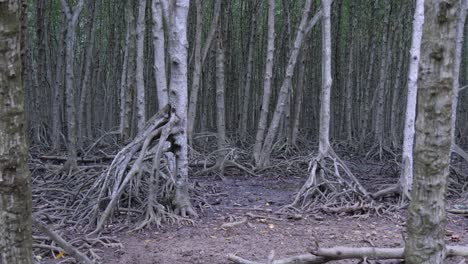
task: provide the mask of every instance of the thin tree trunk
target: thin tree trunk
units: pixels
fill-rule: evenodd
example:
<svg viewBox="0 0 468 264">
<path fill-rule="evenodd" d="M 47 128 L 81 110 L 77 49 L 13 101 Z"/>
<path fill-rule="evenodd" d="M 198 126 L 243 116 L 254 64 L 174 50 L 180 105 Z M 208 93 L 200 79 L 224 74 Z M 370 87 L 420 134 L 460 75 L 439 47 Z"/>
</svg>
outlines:
<svg viewBox="0 0 468 264">
<path fill-rule="evenodd" d="M 61 139 L 62 124 L 61 113 L 61 109 L 63 105 L 63 82 L 64 72 L 63 65 L 65 61 L 65 42 L 66 26 L 63 24 L 59 30 L 57 59 L 56 60 L 55 77 L 53 89 L 52 110 L 52 146 L 54 150 L 57 150 L 60 145 Z"/>
<path fill-rule="evenodd" d="M 418 71 L 421 48 L 421 41 L 423 32 L 424 16 L 424 0 L 417 0 L 416 5 L 413 22 L 412 42 L 411 44 L 407 83 L 407 99 L 403 141 L 402 160 L 402 169 L 400 178 L 400 182 L 402 189 L 402 193 L 405 197 L 409 197 L 413 179 L 413 151 L 415 128 L 416 109 L 418 82 Z"/>
<path fill-rule="evenodd" d="M 322 45 L 322 86 L 320 110 L 319 139 L 319 153 L 325 156 L 328 152 L 330 147 L 329 137 L 330 131 L 330 108 L 331 102 L 330 102 L 332 82 L 331 67 L 331 47 L 332 49 L 331 40 L 331 0 L 322 0 Z"/>
<path fill-rule="evenodd" d="M 240 135 L 243 141 L 247 135 L 248 121 L 248 117 L 249 113 L 248 113 L 250 98 L 250 93 L 252 81 L 253 61 L 253 55 L 255 42 L 254 41 L 256 33 L 256 14 L 255 10 L 252 10 L 251 24 L 250 27 L 251 32 L 250 32 L 248 53 L 247 58 L 246 75 L 244 87 L 243 91 L 242 106 L 241 112 Z"/>
<path fill-rule="evenodd" d="M 405 263 L 412 264 L 420 263 L 437 264 L 445 262 L 445 226 L 446 222 L 445 203 L 445 198 L 447 187 L 447 179 L 449 172 L 449 162 L 451 142 L 451 116 L 454 74 L 454 66 L 456 42 L 456 30 L 457 16 L 460 6 L 458 1 L 452 1 L 450 5 L 445 1 L 441 0 L 425 0 L 424 9 L 425 20 L 423 27 L 419 73 L 416 128 L 414 151 L 414 180 L 407 220 L 407 235 L 405 250 Z"/>
<path fill-rule="evenodd" d="M 299 133 L 300 117 L 302 108 L 304 88 L 305 78 L 305 66 L 306 50 L 307 49 L 303 48 L 302 53 L 303 55 L 299 65 L 297 86 L 296 87 L 296 93 L 294 97 L 294 108 L 291 133 L 289 143 L 293 146 L 297 146 L 297 141 Z"/>
<path fill-rule="evenodd" d="M 387 46 L 389 31 L 389 0 L 384 0 L 385 11 L 384 17 L 383 28 L 384 32 L 382 34 L 381 53 L 380 70 L 378 86 L 376 91 L 377 95 L 376 99 L 377 106 L 376 104 L 375 126 L 374 131 L 375 135 L 375 139 L 379 147 L 383 146 L 384 130 L 384 108 L 385 84 L 387 73 L 387 60 L 388 46 Z"/>
<path fill-rule="evenodd" d="M 253 152 L 255 163 L 260 163 L 260 154 L 263 144 L 264 137 L 267 125 L 271 92 L 271 88 L 273 73 L 274 56 L 275 46 L 275 0 L 268 0 L 268 22 L 267 45 L 267 53 L 266 57 L 264 78 L 263 89 L 263 94 L 261 110 L 260 117 L 258 122 L 258 126 L 256 134 L 256 139 Z"/>
<path fill-rule="evenodd" d="M 165 40 L 163 24 L 162 15 L 162 9 L 160 0 L 152 0 L 152 12 L 153 26 L 152 30 L 153 34 L 154 58 L 154 71 L 155 81 L 157 88 L 157 92 L 159 110 L 168 104 L 168 93 L 166 72 L 165 55 Z"/>
<path fill-rule="evenodd" d="M 258 167 L 264 167 L 269 164 L 273 143 L 274 140 L 278 132 L 278 128 L 285 109 L 286 101 L 289 95 L 289 91 L 297 60 L 298 55 L 305 35 L 306 29 L 309 25 L 308 20 L 311 8 L 311 0 L 307 0 L 305 4 L 300 24 L 298 28 L 294 42 L 288 62 L 284 79 L 280 89 L 274 114 L 262 147 L 261 153 L 259 156 L 259 162 L 255 165 Z M 315 21 L 314 25 L 322 14 L 319 10 L 317 13 L 310 21 Z"/>
<path fill-rule="evenodd" d="M 66 49 L 65 66 L 66 77 L 65 80 L 66 97 L 67 121 L 68 156 L 68 160 L 65 169 L 76 169 L 77 165 L 77 152 L 76 148 L 77 140 L 76 121 L 74 75 L 75 49 L 76 35 L 76 27 L 78 23 L 78 19 L 83 7 L 84 1 L 80 0 L 72 10 L 68 5 L 66 0 L 61 0 L 62 9 L 65 14 L 67 23 L 67 30 L 65 44 Z"/>
<path fill-rule="evenodd" d="M 29 172 L 27 167 L 28 149 L 26 143 L 23 88 L 22 81 L 22 70 L 20 48 L 21 41 L 20 34 L 20 6 L 16 0 L 0 1 L 0 113 L 2 119 L 0 125 L 0 171 L 0 263 L 33 264 L 31 222 L 31 185 Z"/>
<path fill-rule="evenodd" d="M 88 98 L 91 75 L 92 71 L 91 66 L 93 58 L 93 53 L 95 38 L 95 33 L 96 29 L 94 21 L 96 20 L 97 13 L 95 9 L 96 2 L 94 0 L 90 0 L 89 7 L 89 26 L 87 36 L 88 44 L 85 53 L 84 74 L 82 82 L 80 100 L 78 108 L 78 145 L 81 147 L 83 143 L 83 131 L 85 131 L 85 107 Z"/>
<path fill-rule="evenodd" d="M 128 88 L 129 88 L 127 81 L 128 68 L 129 62 L 128 63 L 129 58 L 130 38 L 130 29 L 131 23 L 127 22 L 127 27 L 126 32 L 124 52 L 123 62 L 121 75 L 120 88 L 120 138 L 122 142 L 126 141 L 129 137 L 130 133 L 130 110 L 128 102 L 130 100 L 129 97 L 131 96 Z M 127 10 L 129 5 L 127 1 Z M 127 12 L 131 12 L 128 9 Z"/>
<path fill-rule="evenodd" d="M 221 34 L 221 30 L 219 30 L 218 35 L 216 51 L 216 106 L 217 110 L 216 115 L 217 119 L 217 132 L 218 154 L 218 164 L 221 164 L 225 156 L 225 151 L 224 151 L 226 143 L 226 131 L 225 108 L 225 58 Z"/>
<path fill-rule="evenodd" d="M 136 27 L 136 93 L 137 131 L 139 132 L 143 130 L 145 126 L 146 122 L 146 105 L 145 94 L 144 71 L 144 46 L 145 26 L 146 0 L 139 0 L 138 15 Z"/>
<path fill-rule="evenodd" d="M 460 70 L 462 55 L 464 35 L 465 20 L 467 15 L 468 1 L 466 0 L 461 0 L 461 7 L 458 19 L 457 24 L 456 46 L 455 51 L 454 72 L 453 87 L 452 112 L 452 147 L 456 144 L 455 140 L 455 136 L 458 105 L 459 95 L 459 86 Z"/>
<path fill-rule="evenodd" d="M 190 93 L 190 97 L 188 113 L 188 127 L 187 132 L 189 143 L 191 144 L 193 136 L 197 109 L 199 86 L 200 88 L 200 80 L 202 67 L 206 58 L 213 39 L 215 35 L 218 24 L 219 17 L 221 10 L 221 4 L 222 0 L 215 0 L 215 6 L 212 20 L 209 32 L 202 50 L 201 42 L 202 26 L 201 3 L 196 3 L 197 7 L 197 18 L 195 51 L 195 58 L 193 71 L 192 76 L 192 83 Z M 201 56 L 198 60 L 197 52 L 201 52 Z"/>
</svg>

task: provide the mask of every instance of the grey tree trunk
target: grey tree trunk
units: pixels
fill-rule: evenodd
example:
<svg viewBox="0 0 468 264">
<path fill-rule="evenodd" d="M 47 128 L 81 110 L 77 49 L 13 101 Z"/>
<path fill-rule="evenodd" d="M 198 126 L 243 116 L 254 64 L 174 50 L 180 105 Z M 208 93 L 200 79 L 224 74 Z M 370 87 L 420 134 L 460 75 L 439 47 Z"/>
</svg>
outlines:
<svg viewBox="0 0 468 264">
<path fill-rule="evenodd" d="M 187 106 L 188 102 L 187 79 L 187 57 L 188 52 L 187 31 L 187 21 L 189 5 L 189 0 L 174 0 L 174 7 L 171 18 L 171 24 L 169 38 L 170 47 L 169 51 L 171 68 L 170 87 L 170 103 L 179 119 L 180 119 L 175 129 L 180 131 L 174 138 L 176 144 L 179 148 L 176 158 L 177 175 L 175 181 L 175 195 L 173 202 L 175 208 L 175 212 L 185 216 L 189 215 L 196 216 L 196 213 L 193 208 L 190 201 L 188 191 L 188 151 L 187 128 Z"/>
<path fill-rule="evenodd" d="M 144 46 L 145 26 L 146 0 L 139 0 L 138 15 L 136 29 L 136 101 L 137 131 L 139 132 L 143 130 L 145 126 L 146 120 L 146 106 L 145 93 L 144 70 Z"/>
<path fill-rule="evenodd" d="M 268 0 L 268 22 L 267 45 L 267 53 L 266 58 L 264 78 L 263 89 L 263 93 L 260 117 L 258 122 L 258 126 L 256 134 L 256 139 L 253 152 L 255 163 L 260 163 L 260 154 L 263 144 L 264 137 L 267 125 L 271 92 L 271 86 L 273 74 L 274 55 L 275 47 L 275 0 Z"/>
<path fill-rule="evenodd" d="M 52 110 L 52 146 L 55 151 L 60 145 L 61 139 L 62 125 L 61 112 L 63 104 L 63 78 L 64 76 L 63 65 L 65 61 L 65 50 L 64 48 L 65 44 L 65 40 L 66 26 L 62 25 L 60 29 L 60 33 L 58 39 L 58 48 L 56 62 L 55 73 L 56 73 L 53 87 Z"/>
<path fill-rule="evenodd" d="M 258 163 L 255 165 L 260 168 L 267 166 L 270 161 L 270 157 L 274 140 L 277 134 L 281 119 L 283 116 L 287 100 L 289 95 L 289 91 L 291 84 L 298 56 L 305 34 L 310 23 L 308 23 L 310 14 L 311 5 L 311 1 L 307 0 L 304 7 L 300 24 L 298 28 L 292 49 L 289 58 L 284 79 L 280 89 L 274 114 L 262 147 Z M 309 21 L 315 21 L 314 26 L 318 19 L 322 14 L 320 11 Z"/>
<path fill-rule="evenodd" d="M 408 235 L 405 248 L 405 262 L 411 264 L 422 263 L 435 264 L 444 263 L 446 253 L 445 248 L 445 227 L 446 221 L 445 202 L 451 142 L 451 117 L 455 58 L 457 17 L 460 6 L 458 1 L 449 2 L 441 0 L 425 0 L 424 9 L 425 20 L 423 27 L 419 72 L 416 128 L 414 152 L 414 179 L 410 205 L 408 210 L 407 229 Z"/>
<path fill-rule="evenodd" d="M 93 53 L 95 38 L 95 31 L 96 27 L 94 22 L 96 19 L 97 13 L 95 9 L 96 3 L 95 1 L 90 1 L 89 6 L 90 18 L 88 31 L 87 38 L 88 43 L 85 53 L 84 74 L 81 87 L 81 92 L 79 104 L 78 109 L 78 144 L 81 148 L 83 141 L 83 136 L 85 129 L 85 105 L 89 102 L 87 102 L 89 90 L 92 68 L 91 70 L 91 65 L 93 58 Z"/>
<path fill-rule="evenodd" d="M 152 0 L 152 8 L 153 30 L 152 28 L 153 35 L 154 57 L 154 71 L 155 81 L 157 88 L 157 93 L 159 109 L 161 109 L 168 104 L 168 97 L 167 78 L 166 74 L 165 53 L 165 40 L 163 24 L 162 15 L 162 8 L 160 0 Z"/>
<path fill-rule="evenodd" d="M 190 93 L 190 97 L 188 113 L 188 127 L 187 132 L 189 141 L 191 144 L 193 135 L 195 123 L 197 109 L 199 88 L 200 86 L 200 82 L 202 67 L 207 56 L 213 39 L 215 36 L 218 25 L 219 16 L 221 11 L 221 4 L 222 0 L 216 0 L 215 5 L 213 16 L 209 32 L 202 50 L 201 42 L 202 26 L 201 5 L 199 11 L 197 8 L 197 21 L 195 51 L 195 58 L 193 71 L 192 76 L 192 83 Z M 197 59 L 197 52 L 201 52 L 201 57 Z M 196 4 L 198 7 L 201 3 Z"/>
<path fill-rule="evenodd" d="M 251 24 L 250 28 L 251 32 L 250 32 L 248 53 L 247 58 L 246 77 L 243 89 L 243 94 L 241 114 L 240 127 L 240 135 L 243 141 L 247 135 L 248 121 L 249 112 L 248 114 L 250 99 L 251 86 L 252 82 L 253 56 L 255 42 L 256 28 L 256 13 L 252 12 Z"/>
<path fill-rule="evenodd" d="M 217 118 L 217 132 L 218 154 L 218 163 L 220 164 L 225 157 L 225 151 L 222 150 L 226 148 L 226 131 L 225 108 L 225 58 L 221 34 L 221 25 L 218 34 L 217 44 L 216 51 L 216 106 L 217 110 L 216 114 Z"/>
<path fill-rule="evenodd" d="M 25 124 L 21 62 L 20 55 L 20 7 L 17 0 L 0 1 L 0 115 L 3 119 L 0 123 L 0 251 L 0 263 L 28 264 L 33 263 L 31 224 L 31 188 L 30 177 L 27 165 L 28 151 L 25 138 Z"/>
<path fill-rule="evenodd" d="M 77 146 L 76 113 L 75 97 L 74 76 L 75 51 L 76 33 L 76 27 L 78 23 L 78 19 L 83 7 L 84 0 L 79 0 L 73 9 L 70 8 L 65 0 L 61 0 L 62 9 L 66 17 L 67 30 L 65 44 L 66 55 L 65 60 L 65 70 L 66 76 L 65 80 L 66 100 L 67 133 L 68 147 L 68 160 L 65 169 L 76 169 L 77 165 Z"/>
<path fill-rule="evenodd" d="M 400 182 L 402 189 L 402 195 L 409 198 L 413 177 L 413 152 L 414 140 L 416 111 L 417 93 L 418 70 L 420 55 L 421 42 L 424 20 L 424 0 L 417 0 L 416 5 L 413 22 L 413 29 L 408 72 L 407 89 L 407 98 L 403 145 L 402 156 L 402 169 L 400 178 Z"/>
</svg>

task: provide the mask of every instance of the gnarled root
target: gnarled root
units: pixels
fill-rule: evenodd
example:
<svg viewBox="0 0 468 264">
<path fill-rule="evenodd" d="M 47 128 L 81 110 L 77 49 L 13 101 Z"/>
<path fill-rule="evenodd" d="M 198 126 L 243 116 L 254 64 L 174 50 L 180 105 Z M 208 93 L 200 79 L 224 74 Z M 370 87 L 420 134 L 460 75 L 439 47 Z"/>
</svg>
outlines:
<svg viewBox="0 0 468 264">
<path fill-rule="evenodd" d="M 189 187 L 177 185 L 177 156 L 181 148 L 174 139 L 181 131 L 179 124 L 179 119 L 170 106 L 166 106 L 152 118 L 148 122 L 145 128 L 125 147 L 116 155 L 109 168 L 96 181 L 89 194 L 90 197 L 95 197 L 94 204 L 86 215 L 89 227 L 96 225 L 94 230 L 90 235 L 99 233 L 112 215 L 121 207 L 127 207 L 127 214 L 143 209 L 144 215 L 141 221 L 135 228 L 137 230 L 153 224 L 160 226 L 163 221 L 169 222 L 180 221 L 179 214 L 183 217 L 197 215 L 190 202 L 187 189 L 182 191 L 187 193 L 185 200 L 180 200 L 179 190 Z M 175 204 L 171 203 L 174 199 L 180 202 Z"/>
<path fill-rule="evenodd" d="M 343 161 L 336 154 L 330 146 L 326 153 L 321 153 L 314 159 L 310 162 L 310 173 L 308 178 L 297 194 L 293 203 L 287 207 L 295 207 L 304 210 L 309 210 L 312 208 L 321 208 L 340 207 L 355 203 L 357 201 L 362 202 L 369 200 L 370 196 L 364 187 L 360 183 Z"/>
</svg>

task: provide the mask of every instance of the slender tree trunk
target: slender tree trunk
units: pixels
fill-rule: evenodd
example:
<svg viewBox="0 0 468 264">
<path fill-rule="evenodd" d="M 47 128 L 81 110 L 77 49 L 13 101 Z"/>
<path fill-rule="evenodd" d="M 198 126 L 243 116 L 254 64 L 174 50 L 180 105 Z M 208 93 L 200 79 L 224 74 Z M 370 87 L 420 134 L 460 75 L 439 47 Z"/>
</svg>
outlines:
<svg viewBox="0 0 468 264">
<path fill-rule="evenodd" d="M 77 140 L 76 121 L 74 75 L 75 49 L 76 35 L 76 27 L 78 23 L 78 19 L 83 7 L 84 1 L 80 0 L 72 10 L 68 5 L 66 0 L 61 0 L 62 9 L 65 14 L 67 23 L 67 30 L 65 44 L 66 49 L 65 66 L 65 70 L 66 76 L 65 80 L 66 98 L 67 128 L 68 150 L 68 160 L 65 168 L 76 169 L 77 165 Z"/>
<path fill-rule="evenodd" d="M 331 47 L 332 49 L 331 40 L 331 0 L 322 0 L 322 71 L 322 86 L 320 110 L 319 140 L 319 153 L 325 156 L 328 152 L 330 147 L 329 137 L 330 131 L 330 108 L 331 102 L 330 102 L 332 82 L 331 67 Z"/>
<path fill-rule="evenodd" d="M 377 95 L 376 99 L 377 106 L 376 104 L 375 126 L 374 131 L 375 135 L 375 139 L 379 147 L 383 146 L 384 132 L 384 108 L 385 84 L 387 73 L 387 58 L 388 48 L 387 44 L 389 32 L 389 0 L 384 0 L 385 11 L 384 17 L 383 28 L 384 32 L 382 34 L 381 53 L 380 70 L 378 86 L 376 91 Z"/>
<path fill-rule="evenodd" d="M 218 162 L 220 165 L 225 157 L 225 151 L 222 150 L 226 147 L 226 131 L 225 108 L 225 57 L 223 47 L 223 43 L 221 34 L 221 26 L 218 32 L 218 36 L 216 50 L 216 106 L 217 110 L 216 114 L 217 118 L 217 131 L 218 153 Z"/>
<path fill-rule="evenodd" d="M 258 122 L 258 126 L 256 134 L 256 139 L 253 152 L 254 159 L 256 164 L 260 162 L 260 154 L 263 144 L 264 137 L 267 125 L 271 92 L 272 81 L 273 73 L 274 55 L 275 47 L 275 0 L 268 0 L 268 22 L 267 45 L 267 52 L 266 57 L 264 78 L 263 89 L 263 93 L 261 109 L 260 117 Z"/>
<path fill-rule="evenodd" d="M 65 59 L 65 47 L 64 49 L 65 42 L 66 26 L 62 25 L 59 29 L 58 46 L 57 58 L 56 59 L 55 77 L 53 89 L 52 108 L 52 146 L 54 150 L 57 150 L 60 145 L 61 139 L 62 124 L 61 113 L 61 109 L 63 105 L 63 81 L 64 71 L 63 66 Z"/>
<path fill-rule="evenodd" d="M 0 263 L 33 264 L 31 222 L 31 188 L 30 177 L 27 166 L 28 150 L 26 143 L 23 88 L 22 83 L 22 70 L 20 50 L 20 6 L 16 0 L 0 1 L 0 115 L 3 119 L 0 123 L 0 230 Z"/>
<path fill-rule="evenodd" d="M 465 20 L 466 20 L 468 4 L 467 0 L 461 0 L 461 7 L 457 24 L 456 46 L 455 51 L 454 71 L 453 88 L 452 111 L 452 148 L 456 145 L 455 139 L 456 123 L 457 117 L 458 103 L 460 70 L 462 55 L 464 35 Z"/>
<path fill-rule="evenodd" d="M 144 71 L 144 46 L 145 26 L 146 0 L 139 0 L 138 15 L 136 29 L 136 100 L 137 122 L 137 130 L 138 132 L 142 131 L 145 126 L 146 120 L 146 105 L 145 94 Z"/>
<path fill-rule="evenodd" d="M 460 6 L 458 1 L 451 1 L 451 5 L 442 0 L 425 0 L 424 9 L 425 20 L 423 27 L 419 73 L 416 127 L 416 131 L 414 151 L 414 180 L 408 212 L 407 229 L 408 235 L 405 248 L 405 263 L 416 264 L 426 263 L 437 264 L 445 262 L 445 228 L 446 220 L 445 205 L 451 141 L 451 116 L 454 74 L 454 66 L 456 42 L 456 30 L 457 16 Z"/>
<path fill-rule="evenodd" d="M 253 62 L 253 55 L 255 42 L 254 41 L 256 33 L 256 12 L 252 9 L 252 13 L 250 29 L 251 30 L 249 40 L 249 44 L 247 59 L 246 74 L 243 92 L 242 105 L 241 113 L 240 134 L 243 141 L 247 135 L 248 123 L 248 119 L 249 113 L 248 113 L 252 80 Z"/>
<path fill-rule="evenodd" d="M 196 217 L 196 213 L 193 209 L 189 198 L 188 189 L 188 151 L 187 128 L 187 106 L 188 102 L 187 81 L 187 55 L 188 51 L 187 34 L 187 21 L 189 5 L 189 0 L 174 0 L 174 7 L 171 19 L 171 24 L 169 38 L 170 47 L 169 51 L 171 68 L 170 87 L 170 103 L 179 119 L 176 129 L 181 131 L 174 137 L 175 143 L 178 147 L 178 152 L 176 156 L 176 162 L 177 174 L 175 178 L 175 196 L 173 202 L 175 207 L 175 211 L 183 216 L 191 215 Z"/>
<path fill-rule="evenodd" d="M 160 0 L 153 0 L 152 3 L 153 35 L 154 57 L 154 71 L 155 81 L 157 88 L 157 92 L 159 110 L 168 104 L 168 93 L 166 72 L 165 55 L 165 40 L 163 24 L 162 15 L 162 8 Z"/>
<path fill-rule="evenodd" d="M 287 66 L 285 76 L 280 89 L 274 114 L 262 147 L 261 153 L 259 156 L 259 162 L 255 165 L 258 167 L 264 167 L 268 165 L 270 160 L 270 157 L 274 140 L 278 132 L 278 128 L 285 109 L 286 101 L 289 95 L 289 91 L 291 84 L 292 78 L 300 49 L 305 35 L 306 29 L 311 24 L 315 25 L 322 13 L 319 10 L 317 13 L 310 21 L 315 21 L 315 23 L 310 23 L 308 18 L 310 14 L 311 5 L 311 1 L 307 0 L 305 4 L 300 24 L 298 28 Z"/>
<path fill-rule="evenodd" d="M 195 4 L 200 7 L 199 12 L 197 6 L 197 18 L 195 52 L 195 58 L 192 76 L 192 83 L 190 93 L 190 99 L 188 113 L 188 127 L 187 132 L 189 143 L 191 144 L 193 136 L 197 109 L 198 97 L 202 67 L 207 56 L 212 41 L 215 36 L 217 27 L 218 25 L 219 15 L 221 11 L 221 4 L 222 0 L 215 0 L 215 6 L 212 20 L 209 32 L 202 50 L 201 44 L 202 24 L 201 7 L 201 3 Z M 197 52 L 200 52 L 201 52 L 201 57 L 197 61 Z M 200 49 L 199 51 L 196 49 Z"/>
<path fill-rule="evenodd" d="M 296 93 L 294 97 L 294 109 L 292 122 L 292 126 L 289 143 L 293 146 L 297 146 L 297 141 L 299 133 L 300 118 L 301 114 L 303 99 L 304 88 L 305 78 L 305 66 L 306 50 L 304 47 L 302 51 L 303 55 L 299 65 L 297 86 L 296 87 Z"/>
<path fill-rule="evenodd" d="M 129 58 L 130 38 L 130 28 L 131 24 L 127 21 L 127 27 L 126 32 L 124 52 L 123 62 L 121 75 L 120 88 L 120 138 L 122 142 L 126 141 L 129 137 L 130 133 L 130 110 L 128 102 L 131 95 L 128 88 L 129 88 L 127 81 L 128 68 L 129 62 L 128 63 Z M 127 9 L 129 5 L 127 2 Z"/>
<path fill-rule="evenodd" d="M 405 197 L 409 197 L 413 179 L 413 151 L 415 128 L 416 108 L 418 83 L 418 71 L 421 48 L 421 41 L 423 32 L 424 16 L 424 0 L 417 0 L 416 5 L 413 22 L 413 29 L 409 63 L 407 85 L 407 97 L 403 144 L 402 157 L 402 169 L 400 178 L 400 182 L 402 189 L 402 193 Z"/>
<path fill-rule="evenodd" d="M 84 57 L 85 57 L 84 68 L 84 74 L 81 87 L 81 93 L 80 100 L 78 108 L 78 145 L 81 147 L 83 143 L 83 136 L 85 129 L 85 106 L 87 103 L 91 78 L 92 68 L 93 53 L 95 38 L 95 22 L 97 14 L 95 9 L 96 1 L 92 0 L 89 3 L 89 23 L 87 37 L 88 42 Z"/>
</svg>

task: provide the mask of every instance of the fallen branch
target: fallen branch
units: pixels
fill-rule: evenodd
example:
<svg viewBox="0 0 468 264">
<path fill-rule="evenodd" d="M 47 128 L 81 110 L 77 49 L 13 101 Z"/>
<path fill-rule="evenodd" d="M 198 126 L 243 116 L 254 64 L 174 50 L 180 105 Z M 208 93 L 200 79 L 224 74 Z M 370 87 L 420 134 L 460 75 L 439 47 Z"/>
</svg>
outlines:
<svg viewBox="0 0 468 264">
<path fill-rule="evenodd" d="M 89 264 L 93 264 L 94 262 L 88 258 L 85 254 L 82 253 L 76 248 L 66 241 L 64 239 L 45 224 L 33 218 L 33 222 L 35 226 L 39 228 L 39 230 L 45 234 L 62 248 L 69 254 L 81 263 Z"/>
<path fill-rule="evenodd" d="M 353 259 L 377 259 L 381 260 L 388 259 L 404 259 L 404 248 L 386 248 L 364 247 L 359 248 L 347 247 L 334 247 L 332 248 L 319 248 L 312 250 L 312 254 L 303 254 L 282 259 L 270 261 L 271 264 L 318 264 L 325 263 L 336 260 Z M 468 247 L 458 246 L 446 246 L 447 251 L 446 256 L 449 257 L 455 256 L 468 257 Z M 233 254 L 229 254 L 228 258 L 231 262 L 241 264 L 264 264 L 269 262 L 257 262 L 244 259 Z"/>
</svg>

